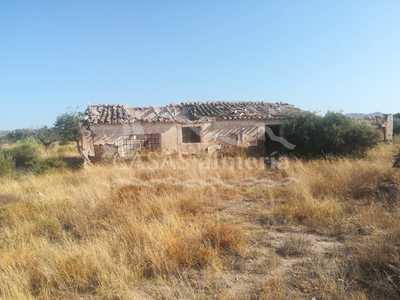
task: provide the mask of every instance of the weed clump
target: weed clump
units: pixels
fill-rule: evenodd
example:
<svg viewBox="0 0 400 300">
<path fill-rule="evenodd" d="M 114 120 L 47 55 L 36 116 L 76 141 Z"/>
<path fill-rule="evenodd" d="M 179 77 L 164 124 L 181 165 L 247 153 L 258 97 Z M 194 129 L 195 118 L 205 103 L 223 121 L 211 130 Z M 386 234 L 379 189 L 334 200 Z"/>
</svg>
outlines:
<svg viewBox="0 0 400 300">
<path fill-rule="evenodd" d="M 11 156 L 11 155 L 8 154 L 4 152 L 0 151 L 0 176 L 9 176 L 13 174 L 15 170 L 15 162 Z"/>
<path fill-rule="evenodd" d="M 400 231 L 398 227 L 393 230 L 350 242 L 348 244 L 346 250 L 346 264 L 348 267 L 348 278 L 352 278 L 362 287 L 368 290 L 373 297 L 377 299 L 395 299 L 399 297 L 400 293 Z"/>
<path fill-rule="evenodd" d="M 278 254 L 286 257 L 295 256 L 303 256 L 309 253 L 310 251 L 311 245 L 310 241 L 306 240 L 304 237 L 300 236 L 294 236 L 292 235 L 287 239 L 283 241 L 283 242 L 277 250 Z"/>
</svg>

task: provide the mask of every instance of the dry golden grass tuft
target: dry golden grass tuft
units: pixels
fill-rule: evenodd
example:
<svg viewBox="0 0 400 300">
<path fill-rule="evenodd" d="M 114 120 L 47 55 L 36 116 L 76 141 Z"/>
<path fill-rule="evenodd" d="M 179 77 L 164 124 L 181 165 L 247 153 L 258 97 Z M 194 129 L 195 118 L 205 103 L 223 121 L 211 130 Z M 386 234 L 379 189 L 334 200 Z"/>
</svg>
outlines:
<svg viewBox="0 0 400 300">
<path fill-rule="evenodd" d="M 288 288 L 286 280 L 282 276 L 281 274 L 274 274 L 265 281 L 262 291 L 260 295 L 260 298 L 264 300 L 278 300 L 293 299 L 297 299 L 292 295 L 289 296 L 288 292 Z"/>
<path fill-rule="evenodd" d="M 275 218 L 284 219 L 290 222 L 303 224 L 316 229 L 333 228 L 342 222 L 344 217 L 343 206 L 340 202 L 330 199 L 316 199 L 312 197 L 306 197 L 302 198 L 296 198 L 290 199 L 281 204 L 277 204 L 271 211 Z"/>
<path fill-rule="evenodd" d="M 305 236 L 299 236 L 291 235 L 286 239 L 284 240 L 277 250 L 277 253 L 283 256 L 303 256 L 309 254 L 311 250 L 311 242 L 303 237 Z"/>
<path fill-rule="evenodd" d="M 349 267 L 349 273 L 347 276 L 361 282 L 363 287 L 369 290 L 370 295 L 375 298 L 397 299 L 400 295 L 400 222 L 392 230 L 353 240 L 348 242 L 346 249 L 348 255 L 346 262 Z"/>
</svg>

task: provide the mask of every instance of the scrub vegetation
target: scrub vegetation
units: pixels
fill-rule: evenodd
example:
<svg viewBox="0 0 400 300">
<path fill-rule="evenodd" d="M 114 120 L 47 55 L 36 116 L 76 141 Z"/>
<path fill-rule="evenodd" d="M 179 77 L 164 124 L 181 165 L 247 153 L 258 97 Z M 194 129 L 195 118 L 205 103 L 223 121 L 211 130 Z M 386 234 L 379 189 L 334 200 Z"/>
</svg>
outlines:
<svg viewBox="0 0 400 300">
<path fill-rule="evenodd" d="M 0 299 L 204 299 L 397 299 L 400 295 L 400 214 L 399 210 L 400 172 L 392 167 L 392 159 L 398 150 L 397 145 L 379 145 L 362 158 L 338 158 L 311 160 L 289 159 L 284 169 L 276 171 L 264 169 L 263 164 L 244 157 L 213 161 L 206 157 L 180 159 L 148 154 L 135 163 L 108 164 L 72 169 L 67 166 L 49 168 L 45 172 L 13 171 L 13 165 L 34 167 L 36 161 L 78 159 L 72 145 L 53 145 L 47 150 L 40 146 L 13 145 L 1 152 L 0 167 L 3 172 L 0 181 Z"/>
</svg>

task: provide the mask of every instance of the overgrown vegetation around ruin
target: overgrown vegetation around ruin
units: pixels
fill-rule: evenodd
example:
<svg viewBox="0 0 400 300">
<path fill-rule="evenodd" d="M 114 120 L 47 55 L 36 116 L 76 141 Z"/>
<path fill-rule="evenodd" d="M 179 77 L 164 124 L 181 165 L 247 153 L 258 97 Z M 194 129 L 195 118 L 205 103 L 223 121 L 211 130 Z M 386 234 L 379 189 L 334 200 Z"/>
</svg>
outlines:
<svg viewBox="0 0 400 300">
<path fill-rule="evenodd" d="M 9 145 L 0 149 L 0 177 L 5 176 L 15 176 L 28 173 L 41 174 L 51 171 L 67 169 L 77 169 L 83 166 L 82 159 L 76 156 L 76 145 L 72 144 L 64 145 L 54 145 L 49 148 L 43 146 L 33 139 L 26 139 L 15 144 Z"/>
<path fill-rule="evenodd" d="M 166 160 L 154 154 L 133 167 L 128 164 L 96 166 L 72 172 L 65 168 L 40 175 L 30 174 L 0 177 L 0 299 L 64 299 L 92 297 L 107 299 L 175 298 L 182 299 L 214 298 L 225 299 L 294 299 L 397 299 L 400 294 L 400 217 L 399 206 L 400 172 L 392 168 L 392 157 L 398 150 L 395 146 L 383 145 L 372 149 L 363 159 L 289 160 L 285 170 L 272 172 L 263 169 L 262 164 L 242 157 L 223 163 L 202 158 L 180 160 L 173 158 Z M 63 155 L 71 149 L 57 149 Z"/>
<path fill-rule="evenodd" d="M 356 121 L 342 114 L 330 112 L 323 116 L 319 116 L 312 113 L 301 113 L 296 115 L 291 119 L 286 122 L 283 129 L 286 139 L 297 147 L 290 153 L 298 156 L 311 158 L 327 156 L 338 156 L 361 155 L 365 154 L 368 150 L 377 145 L 379 138 L 378 132 L 366 123 Z"/>
<path fill-rule="evenodd" d="M 12 176 L 23 173 L 28 173 L 41 174 L 49 171 L 68 168 L 76 169 L 82 166 L 82 160 L 76 157 L 76 144 L 79 139 L 79 123 L 82 116 L 80 113 L 66 113 L 61 115 L 57 118 L 53 127 L 45 127 L 37 129 L 20 129 L 9 132 L 0 137 L 0 176 Z"/>
</svg>

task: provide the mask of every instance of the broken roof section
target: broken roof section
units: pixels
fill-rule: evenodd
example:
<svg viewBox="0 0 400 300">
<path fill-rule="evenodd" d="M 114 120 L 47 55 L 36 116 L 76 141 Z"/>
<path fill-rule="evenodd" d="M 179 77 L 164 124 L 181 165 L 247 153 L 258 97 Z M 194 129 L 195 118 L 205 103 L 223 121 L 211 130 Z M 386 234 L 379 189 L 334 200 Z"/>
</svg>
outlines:
<svg viewBox="0 0 400 300">
<path fill-rule="evenodd" d="M 289 114 L 300 110 L 286 103 L 250 102 L 194 102 L 192 103 L 183 103 L 182 106 L 186 108 L 189 114 L 190 118 L 194 120 L 206 117 L 210 118 L 214 118 L 218 120 L 263 120 L 278 119 L 286 116 Z"/>
<path fill-rule="evenodd" d="M 127 107 L 123 105 L 92 105 L 87 108 L 85 121 L 88 125 L 113 124 L 119 125 L 126 124 L 130 123 L 130 116 Z"/>
<path fill-rule="evenodd" d="M 219 102 L 190 102 L 164 106 L 160 107 L 140 107 L 130 108 L 124 105 L 95 105 L 89 106 L 86 112 L 86 123 L 89 125 L 117 125 L 130 124 L 138 121 L 145 122 L 155 122 L 168 123 L 174 122 L 181 123 L 190 123 L 205 122 L 215 120 L 277 120 L 286 118 L 290 114 L 301 111 L 299 109 L 286 103 L 252 102 L 231 102 L 221 101 Z"/>
</svg>

